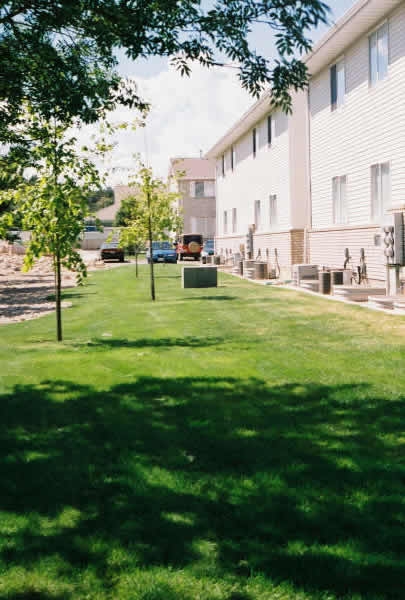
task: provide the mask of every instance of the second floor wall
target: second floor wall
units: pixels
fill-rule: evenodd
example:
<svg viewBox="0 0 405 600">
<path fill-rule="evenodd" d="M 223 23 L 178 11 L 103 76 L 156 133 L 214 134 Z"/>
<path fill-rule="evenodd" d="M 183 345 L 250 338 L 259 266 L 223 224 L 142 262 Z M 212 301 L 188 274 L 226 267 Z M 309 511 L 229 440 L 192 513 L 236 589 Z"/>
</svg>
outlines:
<svg viewBox="0 0 405 600">
<path fill-rule="evenodd" d="M 288 117 L 279 111 L 274 114 L 266 116 L 231 146 L 217 160 L 217 182 L 216 187 L 217 209 L 217 235 L 244 235 L 249 225 L 255 224 L 257 231 L 280 230 L 288 228 L 290 223 L 289 152 Z"/>
<path fill-rule="evenodd" d="M 325 228 L 332 226 L 379 224 L 385 222 L 387 209 L 405 204 L 405 102 L 405 1 L 400 6 L 349 47 L 337 60 L 311 79 L 309 88 L 310 108 L 310 134 L 312 227 Z"/>
</svg>

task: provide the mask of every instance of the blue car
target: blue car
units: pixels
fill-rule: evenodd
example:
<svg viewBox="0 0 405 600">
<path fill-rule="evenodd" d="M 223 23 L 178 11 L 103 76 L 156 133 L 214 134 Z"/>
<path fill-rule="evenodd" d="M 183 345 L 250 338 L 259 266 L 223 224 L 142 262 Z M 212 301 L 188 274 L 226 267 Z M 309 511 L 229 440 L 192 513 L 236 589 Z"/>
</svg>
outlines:
<svg viewBox="0 0 405 600">
<path fill-rule="evenodd" d="M 214 247 L 214 241 L 213 239 L 209 239 L 205 241 L 201 255 L 204 257 L 214 255 L 215 252 Z"/>
<path fill-rule="evenodd" d="M 162 262 L 165 263 L 177 263 L 177 255 L 176 250 L 170 242 L 166 241 L 162 242 L 152 242 L 152 259 L 154 263 Z M 151 260 L 151 254 L 149 249 L 146 255 L 149 264 Z"/>
</svg>

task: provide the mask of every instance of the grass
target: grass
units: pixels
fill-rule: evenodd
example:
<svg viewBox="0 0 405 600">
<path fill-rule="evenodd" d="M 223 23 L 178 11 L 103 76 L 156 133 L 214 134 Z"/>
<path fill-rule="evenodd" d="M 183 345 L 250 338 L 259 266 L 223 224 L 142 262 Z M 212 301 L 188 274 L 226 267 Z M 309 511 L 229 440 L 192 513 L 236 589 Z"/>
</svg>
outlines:
<svg viewBox="0 0 405 600">
<path fill-rule="evenodd" d="M 403 599 L 405 592 L 405 490 L 404 319 L 330 302 L 294 292 L 254 285 L 222 274 L 218 289 L 181 290 L 179 266 L 157 265 L 157 303 L 149 302 L 146 266 L 137 281 L 132 266 L 94 274 L 85 288 L 67 292 L 74 306 L 64 312 L 65 342 L 56 344 L 54 316 L 0 328 L 0 600 L 316 600 Z"/>
</svg>

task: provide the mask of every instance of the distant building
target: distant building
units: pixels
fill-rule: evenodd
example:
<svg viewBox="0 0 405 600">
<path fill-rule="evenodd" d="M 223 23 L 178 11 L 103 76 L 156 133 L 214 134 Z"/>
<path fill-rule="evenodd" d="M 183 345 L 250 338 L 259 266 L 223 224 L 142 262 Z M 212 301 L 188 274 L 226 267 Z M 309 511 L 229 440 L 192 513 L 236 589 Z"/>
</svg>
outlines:
<svg viewBox="0 0 405 600">
<path fill-rule="evenodd" d="M 182 211 L 184 222 L 184 233 L 202 233 L 206 239 L 215 237 L 216 217 L 215 184 L 215 160 L 200 158 L 179 158 L 170 158 L 169 173 L 169 177 L 177 176 L 177 180 L 172 185 L 172 189 L 180 193 L 181 197 L 178 203 L 178 207 Z"/>
<path fill-rule="evenodd" d="M 109 227 L 113 226 L 115 218 L 121 206 L 122 200 L 134 194 L 134 188 L 127 185 L 118 185 L 113 188 L 114 194 L 114 203 L 104 208 L 97 211 L 96 216 L 102 223 L 105 226 Z"/>
</svg>

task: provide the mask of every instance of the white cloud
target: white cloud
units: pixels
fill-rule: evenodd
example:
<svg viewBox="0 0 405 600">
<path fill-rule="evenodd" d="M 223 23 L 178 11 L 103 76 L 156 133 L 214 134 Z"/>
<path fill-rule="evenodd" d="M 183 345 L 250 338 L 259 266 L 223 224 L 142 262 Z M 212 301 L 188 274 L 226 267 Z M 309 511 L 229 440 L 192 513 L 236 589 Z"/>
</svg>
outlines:
<svg viewBox="0 0 405 600">
<path fill-rule="evenodd" d="M 221 68 L 205 69 L 198 65 L 193 65 L 191 77 L 183 77 L 171 66 L 151 78 L 136 78 L 141 95 L 151 103 L 152 107 L 146 121 L 146 127 L 136 131 L 122 130 L 115 135 L 117 145 L 108 161 L 110 167 L 114 167 L 114 173 L 108 178 L 111 183 L 125 182 L 129 169 L 135 166 L 133 155 L 137 153 L 141 154 L 143 160 L 152 166 L 156 175 L 166 177 L 168 169 L 169 158 L 175 156 L 199 156 L 200 149 L 205 154 L 254 101 L 248 93 L 242 89 L 233 69 Z M 136 112 L 125 109 L 119 109 L 112 114 L 112 121 L 131 121 L 137 116 Z M 81 138 L 89 135 L 89 129 L 82 133 Z"/>
</svg>

